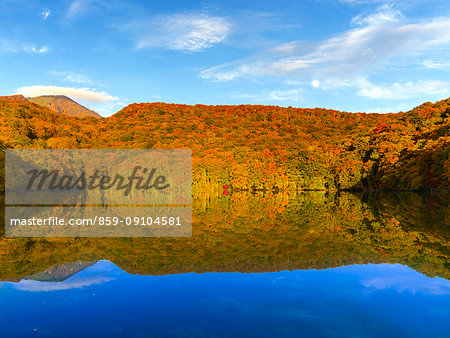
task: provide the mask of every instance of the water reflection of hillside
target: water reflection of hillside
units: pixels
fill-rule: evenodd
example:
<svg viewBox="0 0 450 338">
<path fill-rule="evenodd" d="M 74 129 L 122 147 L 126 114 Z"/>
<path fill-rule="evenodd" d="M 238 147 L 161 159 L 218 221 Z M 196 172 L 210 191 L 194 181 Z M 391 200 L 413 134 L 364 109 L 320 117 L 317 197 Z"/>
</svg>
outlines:
<svg viewBox="0 0 450 338">
<path fill-rule="evenodd" d="M 78 261 L 110 260 L 127 272 L 141 274 L 162 274 L 187 272 L 230 271 L 254 272 L 293 269 L 327 268 L 359 263 L 401 263 L 427 275 L 450 278 L 449 258 L 450 254 L 450 215 L 448 195 L 423 196 L 411 193 L 373 196 L 358 196 L 346 193 L 339 196 L 327 196 L 322 192 L 310 192 L 293 195 L 254 195 L 246 193 L 235 193 L 228 197 L 205 195 L 193 197 L 193 238 L 88 238 L 46 239 L 0 238 L 1 262 L 0 279 L 13 279 L 34 274 L 57 264 Z"/>
</svg>

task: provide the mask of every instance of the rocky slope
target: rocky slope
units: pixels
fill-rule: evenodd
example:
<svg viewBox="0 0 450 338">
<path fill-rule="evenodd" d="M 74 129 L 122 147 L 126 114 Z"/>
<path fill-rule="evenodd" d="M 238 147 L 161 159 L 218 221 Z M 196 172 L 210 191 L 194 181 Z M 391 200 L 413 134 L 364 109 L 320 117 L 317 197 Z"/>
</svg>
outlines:
<svg viewBox="0 0 450 338">
<path fill-rule="evenodd" d="M 95 112 L 79 104 L 73 100 L 66 96 L 60 95 L 47 95 L 29 98 L 28 97 L 28 101 L 47 107 L 54 111 L 58 113 L 65 114 L 71 116 L 82 117 L 91 116 L 95 117 L 100 118 L 101 116 Z"/>
</svg>

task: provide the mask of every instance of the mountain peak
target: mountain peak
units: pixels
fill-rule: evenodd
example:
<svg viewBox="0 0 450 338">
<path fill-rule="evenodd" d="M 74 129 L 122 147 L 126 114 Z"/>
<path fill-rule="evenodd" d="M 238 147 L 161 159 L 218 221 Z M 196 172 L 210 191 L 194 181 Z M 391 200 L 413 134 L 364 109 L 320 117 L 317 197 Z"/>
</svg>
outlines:
<svg viewBox="0 0 450 338">
<path fill-rule="evenodd" d="M 81 105 L 69 97 L 62 95 L 44 95 L 36 97 L 31 97 L 27 98 L 29 102 L 32 102 L 42 106 L 44 106 L 58 113 L 65 114 L 70 116 L 83 117 L 91 116 L 99 118 L 101 117 L 99 114 Z"/>
</svg>

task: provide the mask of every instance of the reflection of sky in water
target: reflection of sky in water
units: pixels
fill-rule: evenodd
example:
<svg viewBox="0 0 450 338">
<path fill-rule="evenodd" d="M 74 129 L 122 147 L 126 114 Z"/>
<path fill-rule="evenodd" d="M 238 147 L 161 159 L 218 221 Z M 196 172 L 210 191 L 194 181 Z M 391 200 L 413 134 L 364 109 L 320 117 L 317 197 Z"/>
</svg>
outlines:
<svg viewBox="0 0 450 338">
<path fill-rule="evenodd" d="M 38 281 L 27 279 L 22 280 L 18 283 L 4 283 L 6 287 L 10 287 L 17 290 L 26 291 L 47 291 L 66 290 L 86 287 L 110 281 L 114 279 L 116 274 L 121 272 L 121 270 L 111 263 L 107 261 L 101 261 L 88 268 L 83 270 L 71 277 L 61 282 L 54 282 Z"/>
<path fill-rule="evenodd" d="M 0 284 L 0 330 L 6 337 L 14 335 L 25 336 L 32 334 L 50 337 L 71 336 L 145 336 L 151 333 L 166 336 L 262 336 L 349 337 L 450 337 L 450 281 L 439 278 L 429 278 L 405 266 L 385 264 L 375 265 L 359 265 L 323 270 L 304 270 L 246 274 L 238 273 L 215 273 L 156 276 L 140 276 L 127 274 L 107 261 L 101 261 L 62 282 L 23 281 L 15 283 L 4 282 Z"/>
</svg>

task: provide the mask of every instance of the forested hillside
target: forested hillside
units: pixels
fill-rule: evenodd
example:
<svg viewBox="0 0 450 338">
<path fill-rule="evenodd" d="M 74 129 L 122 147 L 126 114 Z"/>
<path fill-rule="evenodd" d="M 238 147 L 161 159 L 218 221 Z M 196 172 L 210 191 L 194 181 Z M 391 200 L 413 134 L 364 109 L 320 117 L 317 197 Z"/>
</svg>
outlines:
<svg viewBox="0 0 450 338">
<path fill-rule="evenodd" d="M 283 108 L 275 106 L 225 106 L 185 105 L 158 103 L 131 104 L 109 118 L 99 119 L 92 117 L 79 118 L 55 113 L 49 109 L 29 102 L 0 100 L 0 148 L 189 148 L 193 150 L 194 178 L 194 190 L 218 189 L 224 183 L 230 184 L 233 189 L 270 190 L 330 189 L 399 190 L 449 190 L 450 170 L 450 136 L 449 132 L 450 99 L 432 103 L 426 103 L 410 111 L 396 114 L 358 114 L 322 109 Z"/>
<path fill-rule="evenodd" d="M 339 197 L 321 192 L 309 192 L 268 194 L 237 192 L 229 198 L 214 198 L 210 195 L 202 194 L 195 195 L 193 199 L 193 236 L 182 238 L 9 238 L 0 236 L 0 252 L 5 253 L 0 261 L 0 280 L 19 279 L 45 270 L 55 265 L 80 261 L 89 262 L 105 259 L 111 261 L 129 273 L 143 275 L 152 275 L 194 272 L 260 272 L 305 269 L 322 269 L 354 264 L 399 263 L 410 267 L 430 277 L 450 278 L 450 230 L 448 226 L 450 211 L 446 203 L 448 199 L 441 195 L 431 196 L 409 193 L 385 194 L 373 199 L 365 200 L 352 193 L 342 192 Z M 5 210 L 0 207 L 0 214 Z"/>
</svg>

